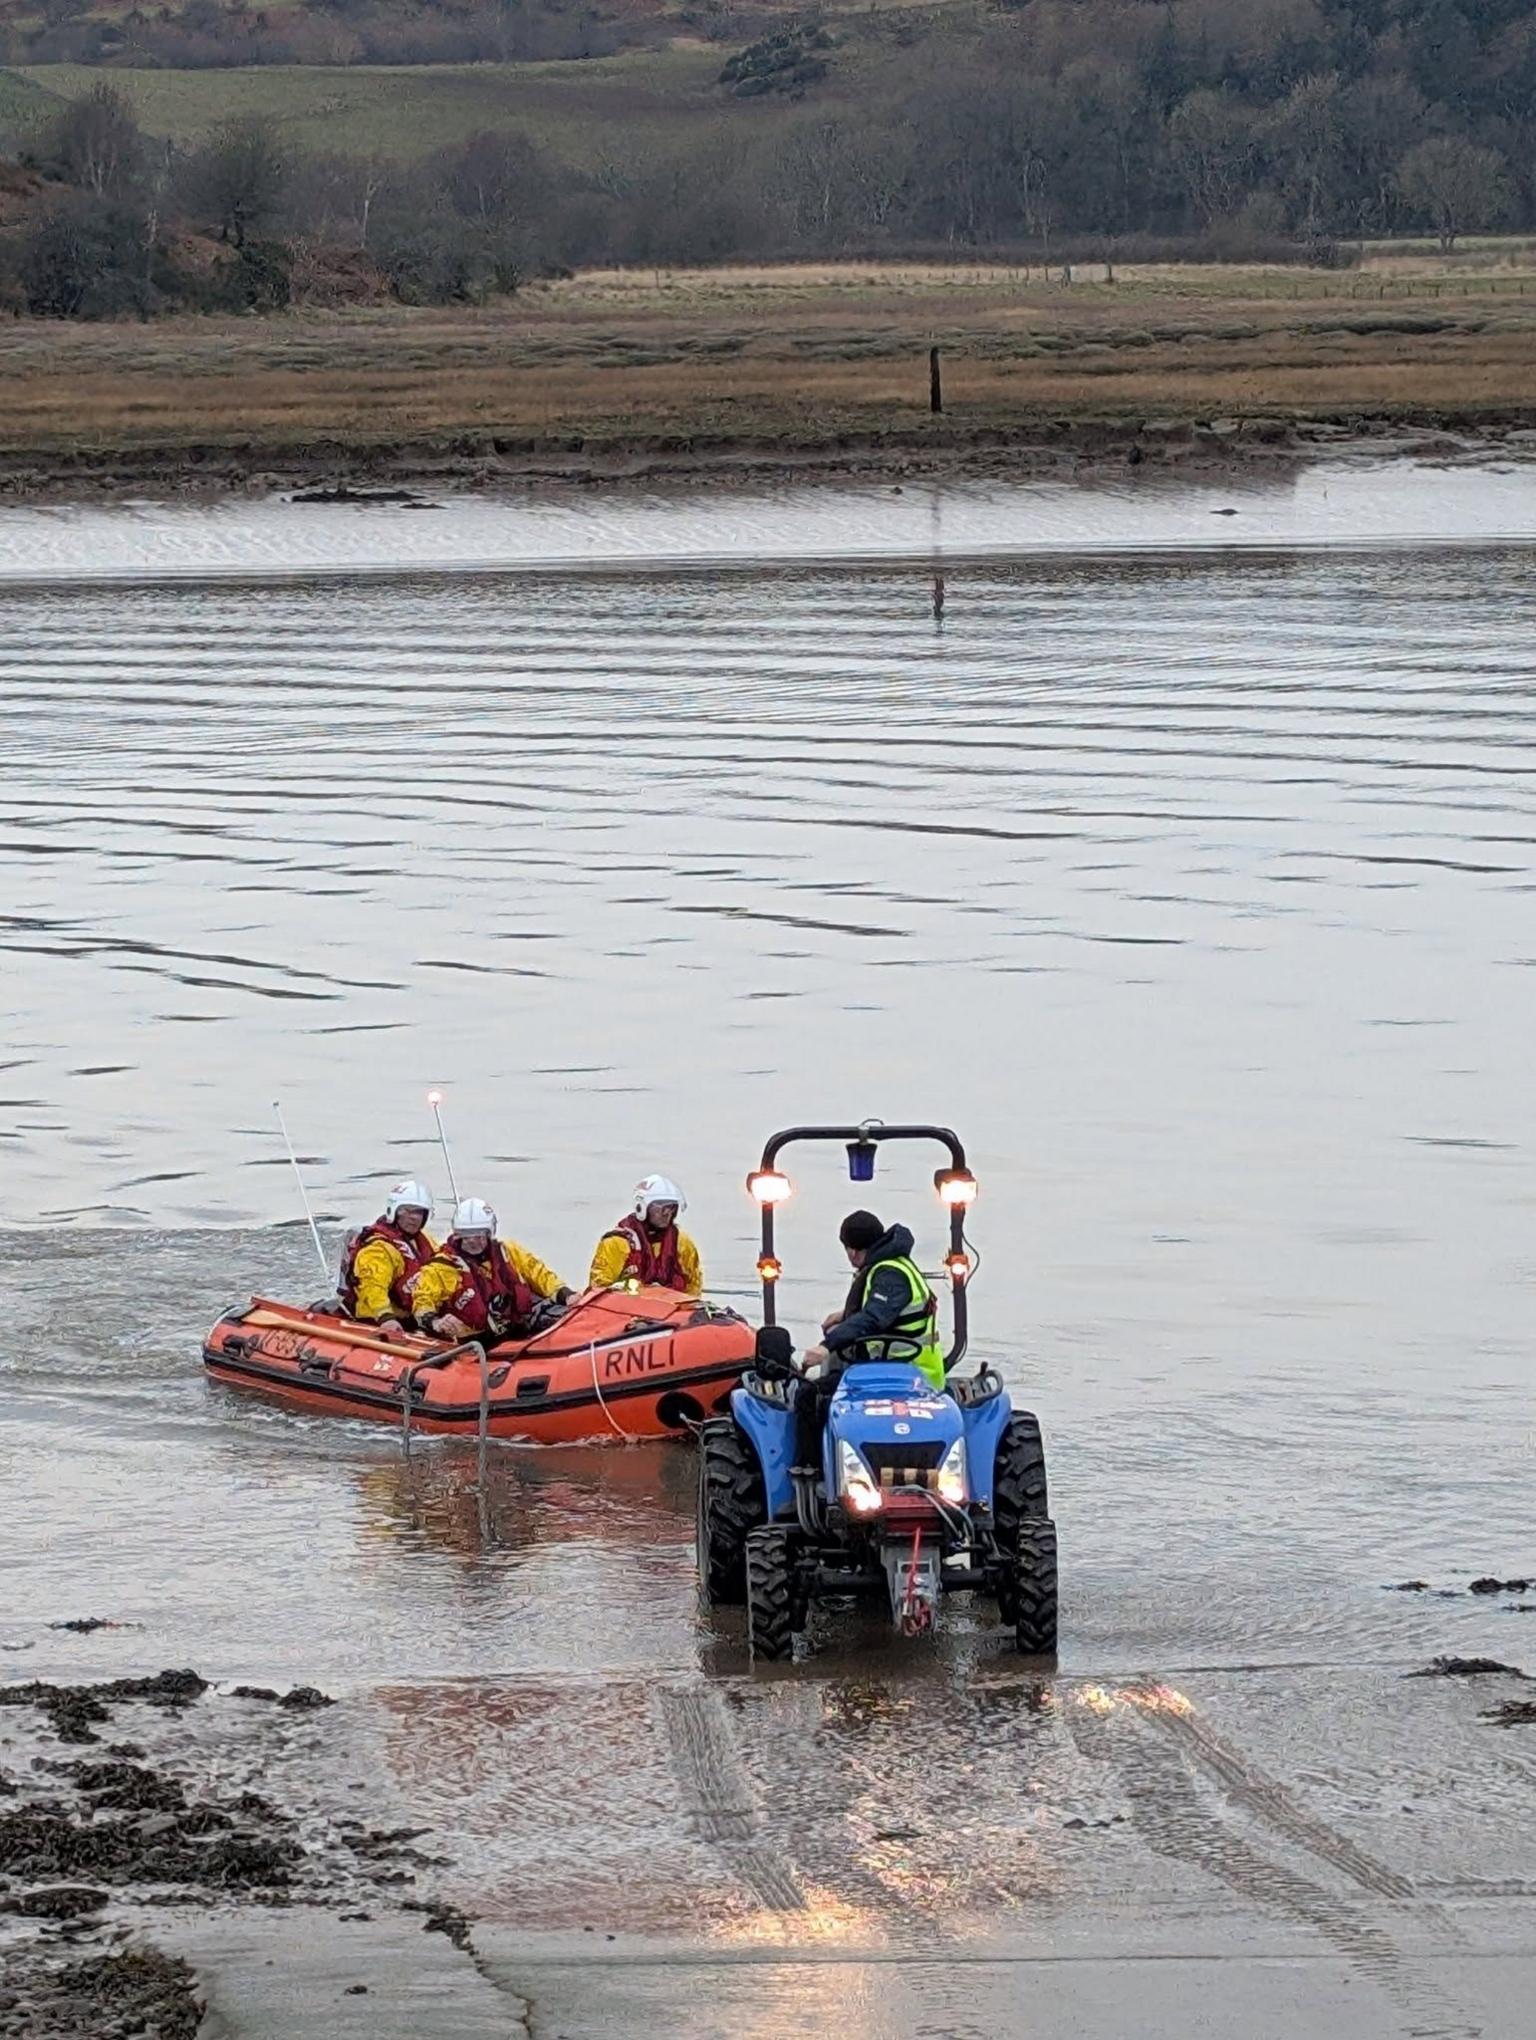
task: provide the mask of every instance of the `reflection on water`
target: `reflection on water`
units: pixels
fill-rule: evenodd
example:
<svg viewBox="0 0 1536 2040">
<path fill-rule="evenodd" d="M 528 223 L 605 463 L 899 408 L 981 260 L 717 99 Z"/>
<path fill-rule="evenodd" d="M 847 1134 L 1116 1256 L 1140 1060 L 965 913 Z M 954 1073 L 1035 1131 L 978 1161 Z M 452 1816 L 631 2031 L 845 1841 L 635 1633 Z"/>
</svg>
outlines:
<svg viewBox="0 0 1536 2040">
<path fill-rule="evenodd" d="M 1204 551 L 1464 544 L 1536 537 L 1536 469 L 1527 453 L 1491 466 L 1485 459 L 1423 467 L 1401 459 L 1238 467 L 1223 473 L 1138 473 L 1134 481 L 1091 471 L 1023 483 L 940 480 L 793 487 L 625 488 L 550 485 L 505 497 L 466 493 L 424 503 L 293 504 L 283 499 L 69 506 L 48 511 L 0 505 L 0 583 L 272 580 L 316 575 L 397 577 L 404 570 L 484 575 L 523 565 L 650 568 L 658 564 L 749 565 L 811 560 L 950 559 L 1047 552 Z M 944 582 L 931 583 L 934 612 L 944 609 Z"/>
<path fill-rule="evenodd" d="M 360 1526 L 370 1539 L 391 1548 L 404 1544 L 450 1552 L 472 1566 L 524 1564 L 538 1546 L 599 1542 L 644 1555 L 675 1543 L 694 1506 L 694 1457 L 689 1447 L 664 1442 L 651 1449 L 618 1452 L 600 1444 L 549 1450 L 504 1447 L 488 1454 L 484 1485 L 473 1453 L 427 1447 L 405 1457 L 378 1458 L 354 1470 L 361 1509 Z"/>
</svg>

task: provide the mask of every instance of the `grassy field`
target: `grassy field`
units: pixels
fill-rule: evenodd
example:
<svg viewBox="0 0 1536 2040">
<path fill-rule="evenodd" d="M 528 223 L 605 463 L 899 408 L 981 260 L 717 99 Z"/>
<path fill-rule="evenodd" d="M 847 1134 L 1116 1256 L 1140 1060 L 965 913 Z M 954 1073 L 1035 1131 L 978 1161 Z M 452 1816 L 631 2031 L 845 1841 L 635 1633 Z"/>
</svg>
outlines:
<svg viewBox="0 0 1536 2040">
<path fill-rule="evenodd" d="M 62 98 L 32 78 L 12 70 L 0 69 L 0 146 L 9 147 L 36 123 L 62 104 Z"/>
<path fill-rule="evenodd" d="M 1536 424 L 1536 277 L 1523 297 L 1508 276 L 1461 279 L 1451 300 L 1394 281 L 1390 298 L 1347 289 L 1360 279 L 1248 269 L 1126 271 L 1116 284 L 1064 290 L 1018 271 L 823 269 L 589 276 L 536 288 L 499 308 L 457 312 L 401 310 L 97 327 L 17 322 L 0 327 L 0 456 L 16 487 L 85 465 L 171 482 L 203 469 L 226 480 L 260 472 L 397 473 L 712 460 L 877 459 L 898 449 L 943 458 L 985 445 L 1165 443 L 1194 421 L 1220 425 L 1221 444 L 1242 440 L 1232 421 L 1252 421 L 1259 436 L 1395 421 Z M 931 419 L 927 406 L 927 348 L 944 348 L 946 413 Z"/>
<path fill-rule="evenodd" d="M 71 65 L 38 66 L 12 74 L 24 83 L 64 101 L 106 79 L 128 97 L 145 129 L 156 136 L 191 142 L 232 114 L 264 113 L 277 117 L 296 147 L 413 159 L 483 129 L 516 127 L 562 160 L 589 165 L 607 148 L 617 153 L 657 140 L 681 141 L 691 127 L 719 117 L 726 103 L 716 81 L 724 56 L 716 47 L 678 45 L 578 63 L 397 67 L 267 67 L 221 70 L 110 70 Z"/>
</svg>

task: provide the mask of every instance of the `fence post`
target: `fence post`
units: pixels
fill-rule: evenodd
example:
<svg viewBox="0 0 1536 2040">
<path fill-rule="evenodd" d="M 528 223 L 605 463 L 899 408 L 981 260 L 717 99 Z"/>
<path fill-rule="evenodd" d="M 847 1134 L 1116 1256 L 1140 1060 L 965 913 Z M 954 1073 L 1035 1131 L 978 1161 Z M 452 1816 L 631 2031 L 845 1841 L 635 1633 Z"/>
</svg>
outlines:
<svg viewBox="0 0 1536 2040">
<path fill-rule="evenodd" d="M 940 356 L 940 348 L 934 344 L 929 351 L 929 385 L 930 411 L 932 415 L 942 414 L 943 408 Z"/>
</svg>

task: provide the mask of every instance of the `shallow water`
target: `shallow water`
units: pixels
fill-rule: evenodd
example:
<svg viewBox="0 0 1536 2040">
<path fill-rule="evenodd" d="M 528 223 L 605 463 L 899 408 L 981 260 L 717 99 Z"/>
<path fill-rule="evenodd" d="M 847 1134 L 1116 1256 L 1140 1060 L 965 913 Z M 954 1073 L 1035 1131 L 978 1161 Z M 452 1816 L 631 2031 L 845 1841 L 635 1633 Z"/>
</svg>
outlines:
<svg viewBox="0 0 1536 2040">
<path fill-rule="evenodd" d="M 571 1278 L 643 1169 L 681 1178 L 714 1290 L 749 1297 L 754 1243 L 741 1177 L 774 1125 L 820 1117 L 935 1117 L 961 1129 L 979 1176 L 976 1344 L 1045 1417 L 1064 1552 L 1063 1670 L 1085 1681 L 1274 1667 L 1329 1676 L 1344 1731 L 1350 1670 L 1402 1669 L 1441 1649 L 1521 1652 L 1525 1624 L 1500 1600 L 1385 1594 L 1386 1581 L 1536 1572 L 1530 1367 L 1536 1105 L 1536 478 L 1400 471 L 1250 488 L 1240 501 L 1263 549 L 1229 545 L 1203 490 L 1145 499 L 1154 556 L 1133 553 L 1137 499 L 1083 492 L 826 492 L 808 512 L 774 499 L 603 500 L 593 545 L 625 570 L 553 571 L 577 510 L 325 511 L 269 506 L 187 513 L 4 513 L 0 539 L 0 716 L 4 716 L 0 1261 L 11 1328 L 0 1343 L 8 1665 L 28 1675 L 194 1662 L 208 1675 L 321 1678 L 426 1728 L 389 1746 L 409 1791 L 474 1834 L 485 1768 L 514 1747 L 558 1835 L 602 1715 L 637 1796 L 612 1817 L 613 1878 L 694 1728 L 636 1700 L 652 1683 L 749 1706 L 739 1630 L 701 1618 L 692 1595 L 692 1465 L 682 1448 L 497 1451 L 483 1495 L 469 1455 L 276 1410 L 200 1379 L 199 1335 L 221 1306 L 257 1288 L 306 1296 L 320 1284 L 270 1110 L 282 1099 L 331 1242 L 405 1170 L 446 1189 L 424 1093 L 442 1085 L 459 1178 Z M 850 1679 L 911 1730 L 1000 1679 L 1013 1697 L 975 1732 L 1033 1735 L 1011 1657 L 984 1611 L 955 1611 L 941 1643 L 915 1652 L 844 1619 L 818 1633 L 813 1714 Z M 833 1155 L 802 1163 L 784 1230 L 789 1315 L 805 1331 L 842 1289 L 831 1227 L 851 1198 Z M 927 1156 L 884 1167 L 873 1200 L 939 1245 Z M 92 1613 L 139 1626 L 75 1640 L 45 1625 Z"/>
<path fill-rule="evenodd" d="M 441 1084 L 460 1177 L 570 1276 L 643 1168 L 683 1178 L 714 1286 L 747 1297 L 753 1250 L 741 1175 L 773 1125 L 816 1117 L 930 1115 L 961 1128 L 981 1176 L 977 1344 L 1031 1390 L 1054 1434 L 1067 1536 L 1082 1505 L 1093 1537 L 1074 1551 L 1069 1651 L 1089 1663 L 1144 1651 L 1351 1650 L 1393 1610 L 1354 1585 L 1431 1564 L 1518 1565 L 1536 1442 L 1521 1396 L 1530 1331 L 1536 848 L 1533 546 L 1482 542 L 1457 549 L 980 560 L 946 567 L 940 617 L 929 562 L 628 571 L 20 589 L 0 599 L 6 1010 L 0 1208 L 25 1337 L 8 1354 L 12 1475 L 38 1491 L 35 1612 L 99 1596 L 90 1540 L 69 1535 L 85 1495 L 122 1505 L 111 1600 L 161 1606 L 160 1535 L 190 1513 L 205 1524 L 175 1580 L 211 1616 L 252 1542 L 285 1609 L 315 1593 L 316 1621 L 284 1620 L 292 1662 L 376 1673 L 417 1647 L 441 1668 L 551 1651 L 541 1611 L 624 1574 L 581 1663 L 686 1662 L 698 1644 L 687 1588 L 685 1469 L 665 1453 L 569 1478 L 515 1453 L 502 1476 L 511 1528 L 467 1608 L 438 1621 L 440 1579 L 463 1571 L 452 1461 L 401 1474 L 387 1440 L 276 1414 L 204 1387 L 194 1363 L 204 1321 L 246 1289 L 319 1287 L 297 1206 L 270 1107 L 281 1096 L 321 1212 L 355 1219 L 397 1170 L 445 1186 L 424 1093 Z M 811 1164 L 784 1233 L 802 1325 L 841 1287 L 829 1223 L 848 1198 L 831 1160 Z M 905 504 L 831 492 L 799 536 L 865 554 L 901 535 Z M 1122 497 L 999 498 L 998 528 L 1122 535 Z M 705 516 L 697 501 L 618 501 L 600 515 L 633 554 Z M 1254 499 L 1297 537 L 1328 490 L 1388 501 L 1380 475 L 1325 475 Z M 104 512 L 38 516 L 29 544 L 95 574 Z M 218 515 L 263 537 L 316 516 L 414 532 L 404 513 L 270 506 Z M 925 1156 L 886 1171 L 877 1200 L 938 1236 Z M 516 557 L 544 511 L 449 506 Z M 796 532 L 790 508 L 748 498 L 713 505 L 719 530 Z M 322 1611 L 386 1578 L 401 1619 L 333 1627 Z M 1126 1569 L 1150 1543 L 1183 1570 L 1151 1603 Z M 1312 1564 L 1349 1609 L 1276 1590 Z M 971 528 L 975 490 L 931 493 L 933 517 Z M 1405 471 L 1395 501 L 1416 504 L 1447 479 Z M 1168 526 L 1200 506 L 1165 492 L 1147 516 Z"/>
</svg>

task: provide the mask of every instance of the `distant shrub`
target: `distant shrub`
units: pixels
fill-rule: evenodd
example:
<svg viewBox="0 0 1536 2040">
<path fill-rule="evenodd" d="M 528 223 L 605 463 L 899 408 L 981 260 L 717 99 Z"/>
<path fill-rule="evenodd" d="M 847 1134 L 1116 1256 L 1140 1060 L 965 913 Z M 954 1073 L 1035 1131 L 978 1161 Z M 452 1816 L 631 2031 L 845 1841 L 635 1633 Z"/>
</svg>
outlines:
<svg viewBox="0 0 1536 2040">
<path fill-rule="evenodd" d="M 726 63 L 719 75 L 719 82 L 730 88 L 734 97 L 745 98 L 775 93 L 797 98 L 827 75 L 828 65 L 819 52 L 833 48 L 832 37 L 818 25 L 797 25 L 749 45 Z"/>
<path fill-rule="evenodd" d="M 154 248 L 143 215 L 85 193 L 72 193 L 53 202 L 21 235 L 16 250 L 16 274 L 25 308 L 35 316 L 80 319 L 99 319 L 152 311 L 157 296 L 152 279 Z"/>
<path fill-rule="evenodd" d="M 292 302 L 292 253 L 284 243 L 270 240 L 249 240 L 225 254 L 210 272 L 214 309 L 237 311 L 268 312 L 284 309 Z"/>
</svg>

